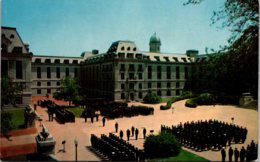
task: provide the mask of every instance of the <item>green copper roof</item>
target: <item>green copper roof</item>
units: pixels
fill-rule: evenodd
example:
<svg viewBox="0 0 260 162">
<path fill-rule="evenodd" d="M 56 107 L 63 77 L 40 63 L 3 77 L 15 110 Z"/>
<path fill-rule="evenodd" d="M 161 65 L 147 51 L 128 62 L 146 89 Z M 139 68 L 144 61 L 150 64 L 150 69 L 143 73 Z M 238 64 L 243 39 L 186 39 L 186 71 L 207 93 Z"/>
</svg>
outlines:
<svg viewBox="0 0 260 162">
<path fill-rule="evenodd" d="M 156 36 L 156 31 L 150 38 L 150 43 L 160 43 L 161 42 L 159 37 Z"/>
</svg>

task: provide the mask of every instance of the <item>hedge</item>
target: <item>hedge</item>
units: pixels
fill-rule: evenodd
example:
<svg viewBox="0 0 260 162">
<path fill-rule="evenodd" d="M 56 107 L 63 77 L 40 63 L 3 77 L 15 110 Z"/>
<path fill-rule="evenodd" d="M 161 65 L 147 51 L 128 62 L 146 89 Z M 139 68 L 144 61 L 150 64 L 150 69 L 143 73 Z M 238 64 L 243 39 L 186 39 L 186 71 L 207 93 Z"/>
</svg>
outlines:
<svg viewBox="0 0 260 162">
<path fill-rule="evenodd" d="M 146 103 L 160 103 L 161 101 L 161 97 L 157 95 L 154 93 L 149 93 L 144 97 L 143 101 Z"/>
<path fill-rule="evenodd" d="M 161 105 L 160 108 L 160 110 L 167 110 L 171 108 L 172 103 L 182 100 L 188 98 L 193 97 L 193 93 L 188 91 L 183 93 L 181 94 L 183 95 L 174 97 L 173 96 L 172 100 L 168 101 L 166 105 L 165 106 Z"/>
<path fill-rule="evenodd" d="M 149 135 L 146 139 L 144 143 L 144 149 L 146 157 L 151 158 L 158 158 L 175 156 L 179 154 L 181 149 L 181 145 L 172 134 L 168 133 L 160 133 L 157 135 Z"/>
<path fill-rule="evenodd" d="M 185 104 L 186 107 L 196 108 L 197 107 L 197 103 L 196 98 L 192 98 L 192 99 L 187 100 Z"/>
</svg>

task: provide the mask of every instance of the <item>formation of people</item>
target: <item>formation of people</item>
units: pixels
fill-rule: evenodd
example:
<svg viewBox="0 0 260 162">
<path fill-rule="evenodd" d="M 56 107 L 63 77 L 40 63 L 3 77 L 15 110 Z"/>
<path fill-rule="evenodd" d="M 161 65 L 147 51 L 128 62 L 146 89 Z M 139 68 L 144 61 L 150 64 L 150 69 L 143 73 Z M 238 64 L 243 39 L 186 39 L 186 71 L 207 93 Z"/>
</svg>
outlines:
<svg viewBox="0 0 260 162">
<path fill-rule="evenodd" d="M 222 147 L 226 147 L 226 144 L 230 146 L 232 142 L 237 143 L 244 143 L 246 139 L 247 133 L 247 129 L 239 126 L 238 125 L 230 124 L 221 121 L 215 120 L 207 120 L 203 121 L 201 120 L 196 122 L 192 121 L 193 122 L 187 122 L 183 124 L 181 122 L 179 125 L 170 127 L 165 126 L 161 126 L 161 132 L 166 131 L 173 134 L 182 144 L 184 146 L 194 149 L 198 151 L 203 151 L 212 149 L 212 148 L 220 150 Z"/>
<path fill-rule="evenodd" d="M 134 127 L 133 125 L 131 128 L 126 130 L 126 134 L 127 140 L 128 141 L 130 140 L 130 136 L 133 137 L 135 137 L 135 140 L 137 140 L 139 135 L 139 129 Z M 124 134 L 123 130 L 120 130 L 119 135 L 120 139 L 123 139 L 124 135 Z M 147 132 L 146 128 L 143 128 L 143 137 L 145 140 L 146 136 L 146 132 Z M 118 127 L 119 125 L 117 121 L 115 124 L 115 132 L 118 133 Z"/>
<path fill-rule="evenodd" d="M 145 155 L 144 151 L 137 148 L 133 145 L 129 143 L 115 135 L 111 133 L 110 132 L 109 136 L 102 134 L 100 138 L 93 134 L 91 136 L 91 144 L 93 148 L 97 150 L 102 154 L 108 157 L 109 160 L 116 161 L 145 161 Z"/>
<path fill-rule="evenodd" d="M 221 151 L 222 162 L 226 161 L 227 154 L 228 156 L 228 161 L 233 161 L 238 162 L 240 160 L 241 162 L 245 161 L 249 161 L 256 160 L 257 158 L 258 148 L 258 144 L 257 144 L 252 140 L 250 145 L 247 145 L 247 146 L 246 150 L 243 145 L 241 149 L 240 148 L 240 152 L 237 148 L 234 149 L 231 147 L 226 151 L 225 147 L 222 148 Z"/>
</svg>

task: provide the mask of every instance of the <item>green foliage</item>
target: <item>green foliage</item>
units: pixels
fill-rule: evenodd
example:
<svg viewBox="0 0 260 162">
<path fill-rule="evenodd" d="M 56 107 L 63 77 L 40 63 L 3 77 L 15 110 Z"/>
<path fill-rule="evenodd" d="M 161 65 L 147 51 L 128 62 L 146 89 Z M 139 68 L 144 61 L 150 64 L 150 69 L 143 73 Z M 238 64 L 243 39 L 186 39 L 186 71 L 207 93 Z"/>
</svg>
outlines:
<svg viewBox="0 0 260 162">
<path fill-rule="evenodd" d="M 144 97 L 143 101 L 146 103 L 160 103 L 161 101 L 161 97 L 157 95 L 154 93 L 146 93 L 148 94 Z"/>
<path fill-rule="evenodd" d="M 1 115 L 1 133 L 4 135 L 8 135 L 8 133 L 12 128 L 12 114 L 8 112 L 2 112 Z"/>
<path fill-rule="evenodd" d="M 181 149 L 181 145 L 180 144 L 172 134 L 166 133 L 160 133 L 157 135 L 149 135 L 146 139 L 144 143 L 144 149 L 145 153 L 148 158 L 155 158 L 166 157 L 175 156 L 179 154 Z"/>
<path fill-rule="evenodd" d="M 206 93 L 202 93 L 204 94 L 200 94 L 197 98 L 196 101 L 198 105 L 211 105 L 215 103 L 215 98 L 212 94 Z"/>
<path fill-rule="evenodd" d="M 213 95 L 209 93 L 202 93 L 204 94 L 200 94 L 198 97 L 190 99 L 186 101 L 185 106 L 194 108 L 198 106 L 196 105 L 212 105 L 216 103 L 216 97 Z"/>
<path fill-rule="evenodd" d="M 76 116 L 74 117 L 79 117 L 77 118 L 82 117 L 82 112 L 83 114 L 84 109 L 79 107 L 73 107 L 71 108 L 67 108 L 67 110 L 71 112 Z"/>
<path fill-rule="evenodd" d="M 1 106 L 5 105 L 3 104 L 8 104 L 10 103 L 14 105 L 16 105 L 16 100 L 17 96 L 21 93 L 22 89 L 23 89 L 21 84 L 19 83 L 12 82 L 12 79 L 6 76 L 3 76 L 1 79 Z"/>
<path fill-rule="evenodd" d="M 223 28 L 228 27 L 232 30 L 232 35 L 229 40 L 229 45 L 218 51 L 212 50 L 215 54 L 202 64 L 198 63 L 193 67 L 195 72 L 188 82 L 190 85 L 187 87 L 198 93 L 210 92 L 218 95 L 223 93 L 227 96 L 237 96 L 244 92 L 251 92 L 257 99 L 258 91 L 258 39 L 259 35 L 258 31 L 259 27 L 259 4 L 257 0 L 226 0 L 224 6 L 219 11 L 215 11 L 211 19 L 213 24 L 221 22 Z M 198 4 L 204 0 L 188 0 L 187 4 Z M 198 82 L 200 84 L 193 84 Z"/>
<path fill-rule="evenodd" d="M 197 102 L 196 98 L 192 98 L 192 99 L 187 100 L 185 104 L 186 107 L 196 108 L 197 106 Z"/>
<path fill-rule="evenodd" d="M 194 96 L 192 92 L 188 91 L 186 91 L 182 93 L 181 96 L 176 96 L 172 98 L 172 99 L 168 101 L 166 106 L 161 105 L 160 108 L 160 110 L 166 110 L 170 109 L 172 104 L 175 102 L 188 98 L 190 98 Z"/>
<path fill-rule="evenodd" d="M 71 101 L 73 101 L 79 99 L 79 87 L 77 81 L 73 78 L 69 76 L 67 77 L 66 77 L 61 80 L 61 84 L 60 91 L 58 91 L 55 93 L 54 93 L 53 97 L 56 99 L 64 99 L 65 101 L 69 101 L 69 105 L 71 105 Z"/>
<path fill-rule="evenodd" d="M 161 158 L 149 159 L 149 161 L 190 161 L 188 162 L 193 161 L 199 161 L 201 162 L 206 161 L 210 161 L 206 159 L 197 155 L 181 149 L 180 153 L 176 156 L 174 156 L 166 158 Z"/>
</svg>

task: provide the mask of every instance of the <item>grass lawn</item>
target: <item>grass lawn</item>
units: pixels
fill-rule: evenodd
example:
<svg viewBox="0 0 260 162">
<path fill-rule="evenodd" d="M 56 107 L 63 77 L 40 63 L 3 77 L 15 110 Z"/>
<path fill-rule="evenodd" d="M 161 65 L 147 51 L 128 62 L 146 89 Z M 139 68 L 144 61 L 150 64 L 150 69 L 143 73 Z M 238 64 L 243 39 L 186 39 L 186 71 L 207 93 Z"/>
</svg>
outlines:
<svg viewBox="0 0 260 162">
<path fill-rule="evenodd" d="M 167 102 L 173 99 L 173 97 L 168 97 L 166 98 L 162 98 L 161 103 Z"/>
<path fill-rule="evenodd" d="M 82 114 L 82 112 L 85 110 L 83 108 L 77 107 L 74 107 L 70 108 L 65 109 L 71 112 L 74 113 L 75 117 L 76 117 L 80 118 Z"/>
<path fill-rule="evenodd" d="M 189 152 L 185 150 L 181 150 L 181 151 L 177 156 L 173 157 L 165 158 L 161 158 L 151 159 L 151 161 L 210 161 L 206 159 L 195 154 Z"/>
<path fill-rule="evenodd" d="M 12 114 L 12 129 L 19 129 L 24 128 L 24 109 L 16 109 L 14 110 L 2 110 L 2 112 L 8 112 Z"/>
</svg>

